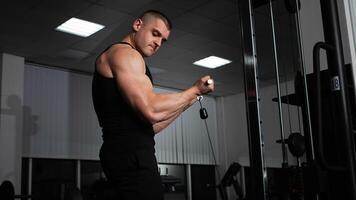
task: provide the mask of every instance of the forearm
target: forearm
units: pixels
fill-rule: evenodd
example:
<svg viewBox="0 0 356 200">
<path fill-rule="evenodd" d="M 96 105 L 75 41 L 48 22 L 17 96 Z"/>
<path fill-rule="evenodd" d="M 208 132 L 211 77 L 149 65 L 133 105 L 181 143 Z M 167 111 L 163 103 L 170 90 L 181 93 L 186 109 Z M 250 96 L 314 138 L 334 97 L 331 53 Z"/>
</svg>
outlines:
<svg viewBox="0 0 356 200">
<path fill-rule="evenodd" d="M 193 104 L 196 101 L 197 93 L 196 89 L 193 87 L 180 93 L 164 94 L 155 94 L 155 96 L 152 100 L 151 105 L 152 113 L 155 115 L 156 119 L 155 124 L 161 122 L 172 121 L 187 108 Z"/>
<path fill-rule="evenodd" d="M 167 127 L 181 114 L 192 105 L 196 102 L 196 98 L 192 100 L 189 105 L 183 108 L 178 110 L 167 119 L 165 120 L 154 124 L 153 127 L 155 134 L 156 134 L 160 132 Z"/>
<path fill-rule="evenodd" d="M 182 112 L 176 112 L 176 113 L 166 120 L 153 124 L 153 129 L 155 134 L 159 133 L 160 132 L 171 124 Z"/>
</svg>

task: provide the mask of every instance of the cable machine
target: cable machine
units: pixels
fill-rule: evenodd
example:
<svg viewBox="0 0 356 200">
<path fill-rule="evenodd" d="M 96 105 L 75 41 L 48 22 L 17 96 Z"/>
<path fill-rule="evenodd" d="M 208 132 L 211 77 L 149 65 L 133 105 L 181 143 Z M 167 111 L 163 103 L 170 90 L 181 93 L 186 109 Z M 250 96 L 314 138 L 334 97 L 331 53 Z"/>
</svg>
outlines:
<svg viewBox="0 0 356 200">
<path fill-rule="evenodd" d="M 288 73 L 285 66 L 283 74 L 285 78 L 281 84 L 281 66 L 279 66 L 279 59 L 276 29 L 278 23 L 273 5 L 277 0 L 243 0 L 238 2 L 242 40 L 246 105 L 251 170 L 250 191 L 247 191 L 248 199 L 255 200 L 273 199 L 269 191 L 267 180 L 268 176 L 266 168 L 264 136 L 260 110 L 261 109 L 259 91 L 261 78 L 258 73 L 260 65 L 256 49 L 255 14 L 255 8 L 262 5 L 267 6 L 270 19 L 270 32 L 272 40 L 276 88 L 277 97 L 273 99 L 278 105 L 278 113 L 280 129 L 280 138 L 276 141 L 281 144 L 282 159 L 281 164 L 288 186 L 280 197 L 282 199 L 332 200 L 338 198 L 356 200 L 356 176 L 355 129 L 356 125 L 352 117 L 355 113 L 355 99 L 351 99 L 355 95 L 349 94 L 355 89 L 348 89 L 350 78 L 346 77 L 348 68 L 344 65 L 336 0 L 320 0 L 323 23 L 325 42 L 319 42 L 314 46 L 313 57 L 313 74 L 307 74 L 304 65 L 303 41 L 301 39 L 300 14 L 301 4 L 299 0 L 284 0 L 285 8 L 293 18 L 297 47 L 296 55 L 298 62 L 294 68 L 296 73 L 294 77 L 294 94 L 288 92 L 287 79 Z M 291 121 L 290 105 L 298 106 L 298 121 L 302 121 L 302 127 L 296 132 L 292 130 Z M 320 50 L 325 50 L 327 54 L 328 70 L 320 71 Z M 289 136 L 284 126 L 285 122 L 282 110 L 282 102 L 288 105 Z M 289 162 L 287 150 L 296 158 L 297 164 L 293 167 Z M 285 84 L 285 96 L 281 95 L 282 85 Z M 304 153 L 307 155 L 302 159 Z"/>
</svg>

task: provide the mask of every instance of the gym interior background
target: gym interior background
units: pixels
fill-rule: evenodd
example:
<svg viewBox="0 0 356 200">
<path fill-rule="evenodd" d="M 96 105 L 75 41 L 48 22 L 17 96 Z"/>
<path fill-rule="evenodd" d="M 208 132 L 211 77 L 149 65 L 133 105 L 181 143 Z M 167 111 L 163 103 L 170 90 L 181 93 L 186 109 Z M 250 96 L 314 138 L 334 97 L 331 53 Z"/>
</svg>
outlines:
<svg viewBox="0 0 356 200">
<path fill-rule="evenodd" d="M 209 116 L 204 122 L 199 116 L 200 104 L 195 104 L 165 130 L 155 137 L 157 157 L 166 199 L 254 199 L 356 199 L 355 166 L 355 69 L 356 3 L 350 0 L 335 1 L 255 0 L 129 0 L 64 0 L 2 1 L 0 8 L 1 23 L 0 40 L 0 91 L 1 95 L 0 168 L 1 195 L 11 182 L 13 189 L 11 198 L 34 199 L 102 199 L 100 195 L 106 192 L 105 178 L 98 160 L 98 154 L 101 143 L 101 134 L 91 101 L 91 80 L 96 56 L 109 45 L 119 41 L 129 30 L 131 23 L 136 15 L 147 9 L 157 9 L 167 14 L 173 21 L 173 30 L 169 40 L 156 55 L 146 60 L 152 72 L 156 92 L 177 91 L 188 87 L 200 76 L 210 74 L 216 82 L 216 91 L 202 100 L 203 106 L 207 109 Z M 57 31 L 56 27 L 73 17 L 105 25 L 103 29 L 87 38 Z M 227 59 L 232 62 L 214 70 L 196 66 L 192 62 L 213 55 Z"/>
</svg>

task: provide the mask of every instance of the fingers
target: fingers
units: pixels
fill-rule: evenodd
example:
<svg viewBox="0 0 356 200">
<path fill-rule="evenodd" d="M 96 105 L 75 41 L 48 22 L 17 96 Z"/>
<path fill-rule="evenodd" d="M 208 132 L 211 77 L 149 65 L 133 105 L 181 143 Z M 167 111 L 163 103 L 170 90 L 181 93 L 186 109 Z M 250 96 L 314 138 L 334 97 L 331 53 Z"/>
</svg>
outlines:
<svg viewBox="0 0 356 200">
<path fill-rule="evenodd" d="M 210 77 L 212 76 L 207 75 L 209 76 L 204 76 L 201 80 L 203 81 L 205 86 L 206 86 L 209 91 L 207 91 L 208 93 L 214 91 L 214 80 Z"/>
<path fill-rule="evenodd" d="M 208 87 L 209 87 L 211 93 L 212 92 L 213 92 L 215 88 L 215 85 L 213 79 L 210 79 L 206 82 Z"/>
<path fill-rule="evenodd" d="M 206 82 L 210 79 L 212 78 L 208 75 L 205 76 L 200 79 L 204 82 Z"/>
<path fill-rule="evenodd" d="M 197 86 L 200 92 L 200 94 L 206 94 L 214 91 L 214 80 L 210 77 L 212 76 L 207 75 L 207 76 L 202 77 L 196 82 L 196 86 Z"/>
<path fill-rule="evenodd" d="M 213 85 L 214 81 L 211 77 L 212 76 L 207 75 L 207 76 L 202 77 L 202 79 L 201 79 L 205 84 L 205 85 L 209 86 L 207 85 Z"/>
</svg>

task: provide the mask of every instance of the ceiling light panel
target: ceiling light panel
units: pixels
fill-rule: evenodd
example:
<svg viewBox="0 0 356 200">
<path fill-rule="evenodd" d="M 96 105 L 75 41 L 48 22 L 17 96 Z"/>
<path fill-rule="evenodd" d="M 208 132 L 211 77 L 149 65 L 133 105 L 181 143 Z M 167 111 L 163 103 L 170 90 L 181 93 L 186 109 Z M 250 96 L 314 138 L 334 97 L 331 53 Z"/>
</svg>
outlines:
<svg viewBox="0 0 356 200">
<path fill-rule="evenodd" d="M 213 69 L 216 68 L 220 67 L 227 64 L 231 63 L 231 61 L 226 59 L 215 56 L 209 56 L 209 57 L 199 60 L 193 63 L 194 65 L 198 65 L 199 66 Z"/>
<path fill-rule="evenodd" d="M 87 37 L 91 35 L 104 28 L 105 26 L 91 22 L 73 17 L 62 24 L 56 28 L 56 30 L 72 34 L 77 35 L 83 37 Z"/>
</svg>

